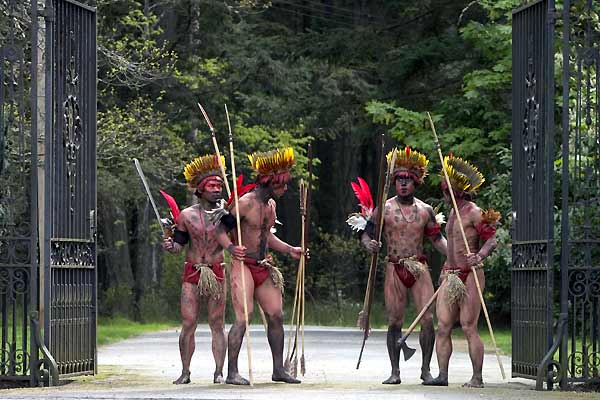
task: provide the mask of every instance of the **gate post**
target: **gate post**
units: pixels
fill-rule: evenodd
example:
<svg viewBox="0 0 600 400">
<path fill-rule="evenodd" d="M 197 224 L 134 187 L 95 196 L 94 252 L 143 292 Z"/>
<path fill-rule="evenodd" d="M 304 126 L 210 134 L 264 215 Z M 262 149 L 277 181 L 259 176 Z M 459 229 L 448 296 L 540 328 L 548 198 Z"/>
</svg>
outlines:
<svg viewBox="0 0 600 400">
<path fill-rule="evenodd" d="M 548 368 L 544 363 L 553 344 L 552 330 L 553 318 L 553 257 L 554 247 L 553 198 L 554 62 L 554 0 L 539 0 L 523 6 L 513 11 L 513 25 L 512 138 L 512 154 L 513 160 L 512 191 L 513 227 L 511 282 L 512 369 L 512 376 L 538 380 L 538 389 L 548 377 Z"/>
<path fill-rule="evenodd" d="M 31 82 L 30 99 L 32 108 L 31 117 L 31 201 L 32 205 L 37 205 L 31 207 L 31 249 L 36 251 L 30 255 L 31 259 L 30 295 L 29 318 L 33 318 L 38 308 L 38 275 L 39 267 L 38 246 L 39 242 L 38 227 L 38 211 L 37 207 L 38 189 L 38 173 L 37 168 L 38 154 L 37 152 L 38 148 L 37 137 L 38 131 L 37 120 L 38 116 L 37 109 L 37 97 L 38 45 L 38 12 L 36 0 L 31 0 L 31 41 L 32 45 L 31 56 Z M 35 325 L 31 322 L 31 333 L 30 346 L 32 350 L 30 356 L 30 382 L 32 386 L 37 385 L 38 371 L 37 367 L 38 363 L 38 353 L 35 332 Z"/>
<path fill-rule="evenodd" d="M 45 256 L 44 267 L 45 271 L 44 310 L 45 344 L 54 356 L 61 377 L 95 373 L 97 364 L 96 349 L 96 284 L 97 280 L 96 261 L 96 238 L 91 229 L 95 225 L 96 191 L 96 10 L 74 0 L 46 0 L 46 59 L 46 134 L 45 173 L 45 233 L 44 240 Z"/>
<path fill-rule="evenodd" d="M 567 387 L 567 364 L 568 310 L 568 280 L 569 248 L 562 243 L 568 243 L 569 237 L 569 214 L 568 216 L 569 203 L 568 196 L 564 196 L 569 192 L 569 113 L 569 95 L 570 87 L 569 83 L 570 71 L 570 62 L 563 62 L 563 66 L 562 79 L 563 83 L 562 102 L 562 133 L 561 137 L 562 145 L 562 183 L 561 190 L 563 195 L 561 201 L 561 249 L 560 272 L 560 305 L 559 328 L 557 333 L 560 342 L 559 363 L 563 372 L 560 377 L 560 386 L 564 391 Z M 569 60 L 570 48 L 570 0 L 564 0 L 562 17 L 563 21 L 563 31 L 562 52 L 563 60 Z"/>
<path fill-rule="evenodd" d="M 36 79 L 37 65 L 37 4 L 35 0 L 26 1 L 9 0 L 4 3 L 3 12 L 13 24 L 9 28 L 7 37 L 0 45 L 0 379 L 24 383 L 35 384 L 38 361 L 38 349 L 30 319 L 37 311 L 38 258 L 37 203 L 37 178 L 36 174 L 37 152 L 37 83 Z"/>
</svg>

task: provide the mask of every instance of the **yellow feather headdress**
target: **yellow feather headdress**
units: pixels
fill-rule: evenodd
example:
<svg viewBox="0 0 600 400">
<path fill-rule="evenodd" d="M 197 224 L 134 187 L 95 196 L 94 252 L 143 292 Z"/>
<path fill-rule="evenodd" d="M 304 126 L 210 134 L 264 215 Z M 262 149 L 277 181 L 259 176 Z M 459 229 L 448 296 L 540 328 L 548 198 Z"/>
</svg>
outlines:
<svg viewBox="0 0 600 400">
<path fill-rule="evenodd" d="M 270 181 L 277 183 L 284 183 L 290 180 L 289 171 L 295 162 L 294 152 L 291 147 L 287 147 L 281 150 L 278 149 L 266 152 L 254 153 L 248 156 L 252 167 L 258 174 L 257 180 L 261 183 L 266 183 Z"/>
<path fill-rule="evenodd" d="M 219 162 L 217 155 L 213 154 L 208 154 L 197 158 L 196 158 L 189 163 L 184 167 L 184 175 L 189 187 L 194 190 L 203 179 L 209 176 L 218 176 L 223 179 Z M 223 156 L 221 156 L 221 164 L 225 167 L 225 160 Z"/>
<path fill-rule="evenodd" d="M 429 161 L 425 155 L 417 151 L 411 149 L 410 146 L 406 146 L 403 150 L 399 150 L 398 149 L 394 167 L 394 177 L 400 176 L 404 174 L 414 179 L 417 184 L 422 184 L 424 178 L 427 174 L 427 169 Z M 388 163 L 390 162 L 393 150 L 387 154 Z"/>
<path fill-rule="evenodd" d="M 454 156 L 446 156 L 444 159 L 444 167 L 448 173 L 449 179 L 453 189 L 467 193 L 474 193 L 485 181 L 483 174 L 479 171 L 477 167 L 462 158 Z"/>
</svg>

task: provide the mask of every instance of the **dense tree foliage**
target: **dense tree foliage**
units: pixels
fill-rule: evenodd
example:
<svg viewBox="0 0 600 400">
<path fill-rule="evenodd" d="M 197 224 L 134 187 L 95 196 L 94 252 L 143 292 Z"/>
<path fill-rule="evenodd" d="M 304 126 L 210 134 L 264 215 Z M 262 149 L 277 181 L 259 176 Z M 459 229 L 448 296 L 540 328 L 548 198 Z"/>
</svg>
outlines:
<svg viewBox="0 0 600 400">
<path fill-rule="evenodd" d="M 355 0 L 89 0 L 98 11 L 98 144 L 99 266 L 101 313 L 121 312 L 140 318 L 150 318 L 176 307 L 181 258 L 162 254 L 159 231 L 131 160 L 138 157 L 156 194 L 161 187 L 174 195 L 182 207 L 194 201 L 186 189 L 182 171 L 184 163 L 198 155 L 213 151 L 209 131 L 195 103 L 202 102 L 212 120 L 222 152 L 227 144 L 227 125 L 223 105 L 227 104 L 232 117 L 237 168 L 252 180 L 246 154 L 288 144 L 294 147 L 298 161 L 294 177 L 306 177 L 306 144 L 312 142 L 315 156 L 311 234 L 313 254 L 307 273 L 309 298 L 338 307 L 361 302 L 366 281 L 366 256 L 344 222 L 348 213 L 356 211 L 356 202 L 348 182 L 362 175 L 374 188 L 377 177 L 379 133 L 387 133 L 388 147 L 407 144 L 426 153 L 430 159 L 430 176 L 417 195 L 435 206 L 441 205 L 439 163 L 424 111 L 432 112 L 444 150 L 466 157 L 481 167 L 487 179 L 478 201 L 482 206 L 498 208 L 505 218 L 499 233 L 501 245 L 490 263 L 489 294 L 492 309 L 507 314 L 509 305 L 493 299 L 508 297 L 510 256 L 507 215 L 510 209 L 510 150 L 511 10 L 521 3 L 516 0 L 423 0 Z M 284 223 L 278 234 L 291 243 L 299 240 L 297 179 L 278 206 L 279 219 Z M 291 261 L 283 258 L 289 283 L 295 281 Z M 431 251 L 435 274 L 440 269 L 440 258 Z"/>
<path fill-rule="evenodd" d="M 312 141 L 317 162 L 312 211 L 313 258 L 309 272 L 308 290 L 313 298 L 343 307 L 344 302 L 360 302 L 366 273 L 365 256 L 345 225 L 345 216 L 357 207 L 348 182 L 359 174 L 374 186 L 377 177 L 377 133 L 388 133 L 388 146 L 407 144 L 426 152 L 431 157 L 431 177 L 418 195 L 439 206 L 439 165 L 423 111 L 433 113 L 444 149 L 466 157 L 482 167 L 489 183 L 482 191 L 482 207 L 495 206 L 506 216 L 509 210 L 510 61 L 510 12 L 518 1 L 327 1 L 263 1 L 242 2 L 207 0 L 98 0 L 99 23 L 99 133 L 99 194 L 102 255 L 100 265 L 106 312 L 117 305 L 144 317 L 144 298 L 162 288 L 165 262 L 178 271 L 179 266 L 159 250 L 157 230 L 130 160 L 139 157 L 155 189 L 162 187 L 173 193 L 182 205 L 193 201 L 183 185 L 182 164 L 200 153 L 212 151 L 209 132 L 195 103 L 202 102 L 214 122 L 221 147 L 226 146 L 227 128 L 223 106 L 226 102 L 232 114 L 238 169 L 250 176 L 245 154 L 282 145 L 293 145 L 299 157 L 295 176 L 305 175 L 307 142 Z M 506 249 L 507 231 L 501 229 L 502 246 L 491 263 L 490 297 L 506 295 L 510 251 Z M 297 192 L 293 186 L 278 208 L 284 226 L 279 233 L 292 242 L 299 238 Z M 127 294 L 125 303 L 111 300 L 116 293 Z M 502 312 L 508 312 L 506 304 L 497 305 Z"/>
</svg>

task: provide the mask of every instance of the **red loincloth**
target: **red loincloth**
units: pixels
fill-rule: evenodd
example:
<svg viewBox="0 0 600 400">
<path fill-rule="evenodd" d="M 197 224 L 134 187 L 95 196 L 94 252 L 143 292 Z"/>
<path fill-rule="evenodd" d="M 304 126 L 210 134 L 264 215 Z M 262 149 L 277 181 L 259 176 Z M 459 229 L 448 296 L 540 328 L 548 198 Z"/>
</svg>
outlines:
<svg viewBox="0 0 600 400">
<path fill-rule="evenodd" d="M 461 271 L 457 273 L 459 278 L 460 278 L 463 283 L 466 283 L 466 280 L 470 272 L 472 272 L 472 267 L 468 266 L 462 267 L 449 267 L 445 265 L 444 265 L 442 269 L 442 273 L 450 271 Z"/>
<path fill-rule="evenodd" d="M 402 261 L 397 258 L 389 258 L 390 261 L 394 266 L 395 271 L 401 281 L 407 288 L 411 288 L 416 282 L 416 278 L 414 276 L 404 265 Z M 421 255 L 422 256 L 418 256 L 418 261 L 426 265 L 427 264 L 427 260 L 425 256 Z"/>
<path fill-rule="evenodd" d="M 196 264 L 189 262 L 185 262 L 184 267 L 182 278 L 183 282 L 191 283 L 197 285 L 200 278 L 200 271 L 193 266 Z M 210 266 L 211 270 L 213 271 L 218 281 L 224 281 L 224 271 L 222 263 L 216 263 L 211 265 Z"/>
<path fill-rule="evenodd" d="M 251 273 L 254 283 L 255 288 L 261 285 L 266 279 L 270 277 L 270 273 L 269 268 L 262 266 L 258 264 L 260 260 L 254 259 L 255 258 L 244 257 L 244 264 L 247 265 Z"/>
</svg>

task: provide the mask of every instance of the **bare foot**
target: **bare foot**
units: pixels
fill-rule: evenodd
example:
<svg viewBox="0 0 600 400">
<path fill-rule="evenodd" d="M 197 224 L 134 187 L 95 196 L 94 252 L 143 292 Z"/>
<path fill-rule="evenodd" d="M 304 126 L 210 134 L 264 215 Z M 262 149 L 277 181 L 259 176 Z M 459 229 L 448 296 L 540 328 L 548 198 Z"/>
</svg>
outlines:
<svg viewBox="0 0 600 400">
<path fill-rule="evenodd" d="M 283 382 L 293 384 L 297 384 L 301 383 L 301 381 L 295 378 L 290 375 L 283 369 L 278 371 L 274 371 L 272 377 L 272 381 L 277 382 Z"/>
<path fill-rule="evenodd" d="M 484 384 L 482 378 L 477 378 L 473 377 L 470 381 L 463 384 L 462 387 L 469 388 L 483 388 L 484 386 Z"/>
<path fill-rule="evenodd" d="M 213 383 L 217 384 L 221 384 L 225 383 L 225 381 L 221 372 L 215 372 L 214 375 Z"/>
<path fill-rule="evenodd" d="M 422 370 L 420 377 L 421 380 L 425 381 L 429 381 L 433 380 L 433 378 L 430 372 L 431 371 L 428 371 Z"/>
<path fill-rule="evenodd" d="M 229 374 L 225 382 L 225 383 L 235 385 L 249 385 L 250 383 L 247 379 L 243 378 L 239 373 L 232 374 L 234 375 Z"/>
<path fill-rule="evenodd" d="M 426 380 L 422 382 L 422 385 L 431 386 L 448 386 L 448 382 L 447 378 L 443 378 L 439 376 L 437 378 L 429 380 Z"/>
<path fill-rule="evenodd" d="M 382 382 L 382 384 L 400 384 L 401 382 L 400 376 L 398 375 L 392 374 L 389 378 Z"/>
<path fill-rule="evenodd" d="M 172 383 L 177 385 L 181 384 L 188 384 L 191 382 L 190 377 L 190 371 L 182 371 L 181 376 Z"/>
</svg>

